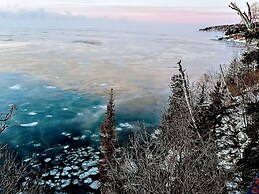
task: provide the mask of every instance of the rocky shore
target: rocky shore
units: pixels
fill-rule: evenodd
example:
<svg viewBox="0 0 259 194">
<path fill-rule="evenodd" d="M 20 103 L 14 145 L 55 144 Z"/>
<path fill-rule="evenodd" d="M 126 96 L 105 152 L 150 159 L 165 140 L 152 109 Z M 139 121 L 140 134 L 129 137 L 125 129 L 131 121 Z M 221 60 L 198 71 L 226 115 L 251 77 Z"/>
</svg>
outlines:
<svg viewBox="0 0 259 194">
<path fill-rule="evenodd" d="M 259 23 L 255 23 L 254 26 L 254 31 L 252 32 L 248 32 L 246 26 L 243 24 L 237 24 L 223 25 L 211 26 L 199 29 L 199 31 L 207 31 L 205 32 L 214 31 L 223 32 L 224 34 L 225 35 L 217 39 L 220 40 L 230 40 L 246 42 L 253 43 L 257 42 L 259 38 L 259 27 Z"/>
</svg>

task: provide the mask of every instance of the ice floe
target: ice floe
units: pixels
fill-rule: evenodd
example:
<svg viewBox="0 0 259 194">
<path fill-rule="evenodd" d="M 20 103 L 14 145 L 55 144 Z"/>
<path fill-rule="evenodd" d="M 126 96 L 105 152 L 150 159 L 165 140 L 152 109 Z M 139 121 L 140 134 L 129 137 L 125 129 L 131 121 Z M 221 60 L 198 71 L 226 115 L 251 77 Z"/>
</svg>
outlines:
<svg viewBox="0 0 259 194">
<path fill-rule="evenodd" d="M 58 173 L 58 169 L 54 169 L 52 170 L 51 170 L 49 174 L 53 176 L 57 174 Z"/>
<path fill-rule="evenodd" d="M 18 84 L 14 85 L 8 88 L 13 90 L 17 90 L 21 89 L 21 85 Z"/>
<path fill-rule="evenodd" d="M 117 132 L 118 131 L 122 131 L 122 128 L 118 127 L 116 127 Z"/>
<path fill-rule="evenodd" d="M 99 86 L 104 87 L 108 86 L 108 84 L 106 83 L 100 83 Z"/>
<path fill-rule="evenodd" d="M 97 106 L 102 109 L 106 109 L 107 107 L 107 105 L 99 105 L 101 106 Z"/>
<path fill-rule="evenodd" d="M 51 85 L 47 86 L 43 86 L 47 89 L 55 89 L 57 87 L 53 86 L 49 86 Z"/>
<path fill-rule="evenodd" d="M 86 139 L 87 136 L 85 135 L 83 135 L 79 138 L 82 140 Z"/>
<path fill-rule="evenodd" d="M 27 114 L 33 116 L 36 115 L 38 114 L 35 112 L 30 112 Z"/>
<path fill-rule="evenodd" d="M 67 186 L 71 183 L 71 179 L 62 179 L 61 182 L 62 183 L 61 186 L 63 188 Z"/>
<path fill-rule="evenodd" d="M 126 122 L 127 123 L 120 123 L 119 126 L 122 127 L 126 128 L 133 129 L 133 126 L 130 124 Z"/>
<path fill-rule="evenodd" d="M 62 136 L 63 135 L 68 137 L 69 136 L 71 136 L 71 134 L 66 132 L 62 132 Z"/>
<path fill-rule="evenodd" d="M 97 190 L 100 188 L 100 182 L 98 181 L 99 177 L 99 170 L 97 166 L 99 161 L 100 151 L 90 146 L 78 148 L 71 148 L 63 144 L 63 148 L 66 147 L 60 155 L 53 158 L 47 156 L 47 153 L 42 154 L 40 155 L 45 157 L 42 164 L 41 164 L 34 160 L 30 161 L 31 165 L 35 165 L 35 168 L 39 168 L 47 164 L 49 167 L 47 171 L 41 175 L 43 182 L 48 185 L 57 193 L 66 193 L 66 189 L 69 189 L 72 185 L 76 187 L 80 187 L 86 184 L 92 189 Z"/>
<path fill-rule="evenodd" d="M 31 122 L 33 123 L 20 124 L 21 127 L 33 127 L 38 125 L 38 122 Z"/>
<path fill-rule="evenodd" d="M 41 145 L 41 143 L 36 143 L 38 144 L 33 144 L 34 147 L 40 147 Z"/>
<path fill-rule="evenodd" d="M 51 158 L 47 158 L 44 160 L 46 163 L 51 161 Z"/>
<path fill-rule="evenodd" d="M 96 190 L 99 189 L 100 185 L 100 182 L 96 180 L 97 181 L 92 182 L 89 186 L 91 188 Z"/>
<path fill-rule="evenodd" d="M 88 184 L 93 182 L 92 178 L 88 178 L 84 180 L 84 183 Z"/>
</svg>

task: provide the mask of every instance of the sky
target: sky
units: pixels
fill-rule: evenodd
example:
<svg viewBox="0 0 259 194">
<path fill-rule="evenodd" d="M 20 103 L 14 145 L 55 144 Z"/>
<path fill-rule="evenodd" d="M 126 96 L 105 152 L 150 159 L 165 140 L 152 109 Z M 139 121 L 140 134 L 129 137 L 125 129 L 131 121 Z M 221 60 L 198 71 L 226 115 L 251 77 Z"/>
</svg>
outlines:
<svg viewBox="0 0 259 194">
<path fill-rule="evenodd" d="M 30 14 L 33 17 L 38 14 L 42 14 L 42 12 L 51 14 L 59 14 L 67 16 L 83 16 L 89 18 L 102 18 L 114 20 L 122 20 L 142 22 L 169 23 L 195 24 L 212 25 L 232 23 L 238 22 L 239 18 L 234 11 L 229 8 L 228 6 L 231 1 L 227 0 L 108 0 L 32 0 L 0 0 L 0 16 L 9 16 L 14 18 L 18 17 L 19 19 L 27 12 L 26 18 L 27 20 Z M 234 0 L 241 9 L 246 10 L 245 0 Z M 249 4 L 255 1 L 248 0 Z"/>
<path fill-rule="evenodd" d="M 132 0 L 108 0 L 110 1 L 104 0 L 1 0 L 0 5 L 1 8 L 6 8 L 12 6 L 27 8 L 36 7 L 60 7 L 65 6 L 69 7 L 74 6 L 142 6 L 163 7 L 224 7 L 228 5 L 231 1 L 227 0 L 175 0 Z M 243 4 L 247 1 L 241 0 L 235 0 L 236 3 L 241 4 Z M 249 1 L 247 2 L 251 2 L 253 1 Z"/>
</svg>

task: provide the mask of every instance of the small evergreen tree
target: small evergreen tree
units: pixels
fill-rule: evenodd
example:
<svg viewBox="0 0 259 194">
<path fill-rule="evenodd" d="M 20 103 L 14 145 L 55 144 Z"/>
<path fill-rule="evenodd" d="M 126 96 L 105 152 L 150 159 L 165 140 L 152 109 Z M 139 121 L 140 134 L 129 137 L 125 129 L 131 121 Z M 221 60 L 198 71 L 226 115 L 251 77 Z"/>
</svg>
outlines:
<svg viewBox="0 0 259 194">
<path fill-rule="evenodd" d="M 243 152 L 243 156 L 242 159 L 240 159 L 238 163 L 237 163 L 239 171 L 241 174 L 242 181 L 241 186 L 242 190 L 247 190 L 247 189 L 253 180 L 254 176 L 259 172 L 259 152 L 258 154 L 259 148 L 259 102 L 254 102 L 256 103 L 250 103 L 247 108 L 247 113 L 250 117 L 250 120 L 245 130 L 245 134 L 249 137 L 249 141 Z"/>
<path fill-rule="evenodd" d="M 103 194 L 109 193 L 110 180 L 109 179 L 107 175 L 108 172 L 110 168 L 115 160 L 115 146 L 117 139 L 116 140 L 115 129 L 115 113 L 114 94 L 113 89 L 111 88 L 107 105 L 107 108 L 106 115 L 100 130 L 101 134 L 101 143 L 102 155 L 103 157 L 101 162 L 99 166 L 101 177 L 102 186 L 101 190 Z"/>
</svg>

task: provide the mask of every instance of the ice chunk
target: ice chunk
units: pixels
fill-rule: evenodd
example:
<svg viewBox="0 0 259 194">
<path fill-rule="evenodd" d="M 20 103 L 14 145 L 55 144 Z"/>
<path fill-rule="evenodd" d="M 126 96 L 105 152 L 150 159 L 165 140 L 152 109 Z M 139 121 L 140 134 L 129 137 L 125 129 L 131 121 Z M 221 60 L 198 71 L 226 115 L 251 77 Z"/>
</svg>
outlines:
<svg viewBox="0 0 259 194">
<path fill-rule="evenodd" d="M 14 90 L 19 90 L 21 87 L 21 85 L 18 84 L 14 85 L 8 88 Z"/>
<path fill-rule="evenodd" d="M 92 182 L 89 186 L 91 188 L 96 190 L 99 189 L 100 185 L 100 182 L 96 180 L 97 181 Z"/>
<path fill-rule="evenodd" d="M 38 125 L 38 122 L 31 122 L 33 123 L 20 124 L 21 127 L 33 127 Z"/>
</svg>

